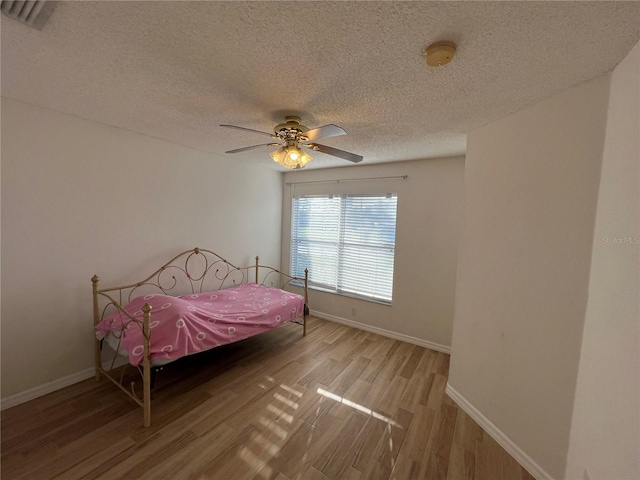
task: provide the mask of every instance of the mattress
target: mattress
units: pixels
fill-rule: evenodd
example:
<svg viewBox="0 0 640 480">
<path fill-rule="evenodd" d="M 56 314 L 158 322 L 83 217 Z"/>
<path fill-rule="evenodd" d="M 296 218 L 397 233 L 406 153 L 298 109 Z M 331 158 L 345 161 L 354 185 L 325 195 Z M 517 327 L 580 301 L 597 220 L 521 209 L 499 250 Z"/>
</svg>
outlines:
<svg viewBox="0 0 640 480">
<path fill-rule="evenodd" d="M 249 283 L 222 290 L 173 297 L 161 294 L 148 295 L 139 297 L 123 308 L 136 319 L 142 319 L 142 308 L 147 302 L 151 307 L 150 323 L 151 333 L 150 358 L 153 366 L 161 365 L 182 357 L 241 340 L 269 330 L 302 316 L 304 311 L 304 298 L 297 294 L 255 283 Z M 121 350 L 126 351 L 130 363 L 135 366 L 141 363 L 144 349 L 142 327 L 118 311 L 104 318 L 95 328 L 96 337 L 116 346 L 121 335 Z"/>
</svg>

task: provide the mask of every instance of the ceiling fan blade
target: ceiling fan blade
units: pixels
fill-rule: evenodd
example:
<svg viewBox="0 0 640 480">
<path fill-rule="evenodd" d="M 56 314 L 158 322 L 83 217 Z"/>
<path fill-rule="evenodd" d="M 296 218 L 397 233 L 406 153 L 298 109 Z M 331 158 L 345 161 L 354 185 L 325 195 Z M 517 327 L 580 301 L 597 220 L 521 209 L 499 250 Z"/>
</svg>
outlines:
<svg viewBox="0 0 640 480">
<path fill-rule="evenodd" d="M 270 143 L 268 144 L 262 144 L 245 147 L 227 151 L 224 153 L 238 153 L 258 148 L 266 146 L 278 146 L 281 144 L 275 143 Z"/>
<path fill-rule="evenodd" d="M 264 135 L 268 135 L 272 138 L 278 138 L 272 133 L 270 133 L 256 130 L 238 126 L 232 125 L 222 124 L 219 126 L 223 127 L 237 129 L 245 131 L 248 131 Z"/>
<path fill-rule="evenodd" d="M 314 151 L 318 151 L 324 153 L 344 159 L 350 161 L 354 163 L 358 163 L 362 161 L 364 157 L 352 153 L 323 145 L 319 144 L 308 144 L 303 146 L 310 148 Z"/>
<path fill-rule="evenodd" d="M 328 124 L 308 131 L 302 134 L 310 140 L 307 141 L 314 141 L 321 138 L 343 135 L 347 133 L 344 129 L 336 125 L 332 124 Z"/>
</svg>

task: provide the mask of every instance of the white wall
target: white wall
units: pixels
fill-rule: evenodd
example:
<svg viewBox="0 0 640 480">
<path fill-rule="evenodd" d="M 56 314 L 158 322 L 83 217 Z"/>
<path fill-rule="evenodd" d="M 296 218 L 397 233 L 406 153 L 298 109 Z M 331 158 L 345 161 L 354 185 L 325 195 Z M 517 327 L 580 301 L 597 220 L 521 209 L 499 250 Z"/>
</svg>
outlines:
<svg viewBox="0 0 640 480">
<path fill-rule="evenodd" d="M 468 135 L 465 180 L 465 221 L 459 256 L 449 385 L 466 401 L 466 407 L 481 413 L 517 451 L 531 459 L 538 476 L 560 478 L 564 475 L 587 295 L 594 223 L 606 120 L 609 77 L 601 77 L 477 129 Z"/>
<path fill-rule="evenodd" d="M 640 341 L 639 282 L 640 193 L 640 43 L 612 73 L 607 125 L 593 247 L 590 284 L 571 433 L 566 478 L 582 480 L 585 467 L 591 479 L 640 479 Z"/>
<path fill-rule="evenodd" d="M 389 180 L 363 181 L 285 186 L 283 213 L 282 250 L 283 267 L 289 268 L 290 246 L 291 189 L 295 188 L 296 194 L 327 193 L 398 193 L 398 200 L 394 278 L 393 304 L 389 306 L 314 290 L 310 291 L 310 306 L 312 311 L 328 314 L 330 319 L 354 322 L 366 328 L 382 329 L 382 333 L 400 334 L 399 338 L 435 348 L 448 350 L 451 339 L 458 241 L 462 224 L 464 157 L 445 158 L 378 165 L 362 164 L 350 167 L 321 170 L 298 171 L 285 174 L 285 182 L 298 182 L 408 175 L 407 180 Z M 352 308 L 356 308 L 356 316 L 352 315 Z"/>
<path fill-rule="evenodd" d="M 104 287 L 139 278 L 142 273 L 150 273 L 176 253 L 198 246 L 210 249 L 237 263 L 249 263 L 257 254 L 268 264 L 279 265 L 282 197 L 281 174 L 119 129 L 109 127 L 4 98 L 2 102 L 2 394 L 5 398 L 90 368 L 93 360 L 91 276 L 99 273 Z"/>
</svg>

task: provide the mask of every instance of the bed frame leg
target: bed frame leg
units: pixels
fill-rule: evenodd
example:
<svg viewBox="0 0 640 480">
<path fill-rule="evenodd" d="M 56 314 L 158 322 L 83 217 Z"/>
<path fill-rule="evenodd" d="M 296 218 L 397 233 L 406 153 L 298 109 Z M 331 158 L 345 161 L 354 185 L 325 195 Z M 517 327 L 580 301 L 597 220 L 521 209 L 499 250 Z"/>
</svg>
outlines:
<svg viewBox="0 0 640 480">
<path fill-rule="evenodd" d="M 308 291 L 308 269 L 305 269 L 304 288 L 304 300 L 305 298 L 303 317 L 303 336 L 306 336 L 306 330 L 307 324 L 306 326 L 307 315 L 309 314 Z"/>
<path fill-rule="evenodd" d="M 150 354 L 150 312 L 152 307 L 147 303 L 142 307 L 143 315 L 144 354 L 143 361 L 143 398 L 144 420 L 144 427 L 149 427 L 151 422 L 151 377 Z"/>
<path fill-rule="evenodd" d="M 98 287 L 99 278 L 96 274 L 91 279 L 93 287 L 93 305 L 94 327 L 99 323 Z M 95 378 L 96 381 L 100 381 L 101 377 L 101 350 L 100 341 L 96 339 L 94 333 L 94 356 Z"/>
<path fill-rule="evenodd" d="M 255 283 L 258 284 L 259 282 L 259 276 L 258 272 L 259 266 L 259 256 L 256 256 L 255 259 Z"/>
</svg>

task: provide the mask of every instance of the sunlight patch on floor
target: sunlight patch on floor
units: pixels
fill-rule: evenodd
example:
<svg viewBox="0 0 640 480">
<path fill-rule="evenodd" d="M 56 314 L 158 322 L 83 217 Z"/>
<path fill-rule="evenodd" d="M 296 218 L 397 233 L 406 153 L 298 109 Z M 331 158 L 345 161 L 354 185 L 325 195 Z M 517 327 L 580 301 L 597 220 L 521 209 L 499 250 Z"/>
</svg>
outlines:
<svg viewBox="0 0 640 480">
<path fill-rule="evenodd" d="M 266 407 L 267 411 L 268 411 L 274 414 L 279 418 L 281 418 L 288 423 L 292 423 L 294 418 L 293 416 L 288 414 L 283 410 L 271 404 L 270 404 Z"/>
<path fill-rule="evenodd" d="M 303 396 L 303 393 L 296 390 L 286 385 L 282 384 L 281 384 L 279 386 L 286 391 L 300 398 L 301 397 Z"/>
<path fill-rule="evenodd" d="M 270 461 L 278 455 L 282 445 L 289 435 L 288 426 L 278 423 L 282 420 L 289 424 L 293 424 L 294 418 L 289 412 L 297 410 L 300 405 L 296 402 L 303 394 L 286 385 L 279 384 L 281 391 L 273 393 L 272 401 L 265 408 L 265 413 L 258 417 L 257 424 L 264 429 L 263 433 L 253 432 L 251 436 L 251 445 L 242 446 L 238 452 L 238 457 L 250 466 L 252 472 L 265 479 L 272 478 L 274 471 L 269 465 Z M 258 385 L 264 389 L 271 389 L 276 380 L 272 377 L 264 376 L 265 382 Z"/>
<path fill-rule="evenodd" d="M 277 393 L 275 393 L 274 396 L 275 399 L 280 401 L 282 403 L 294 409 L 295 411 L 298 407 L 297 403 L 292 401 Z"/>
<path fill-rule="evenodd" d="M 253 471 L 258 471 L 260 476 L 264 478 L 270 478 L 273 472 L 272 468 L 268 466 L 267 462 L 257 457 L 250 449 L 246 447 L 242 447 L 238 453 L 239 458 L 246 462 L 247 464 L 251 466 Z"/>
<path fill-rule="evenodd" d="M 394 426 L 402 429 L 402 426 L 396 422 L 389 418 L 381 414 L 359 404 L 332 393 L 318 387 L 317 393 L 344 405 L 348 406 L 372 416 L 377 419 L 381 420 L 389 424 L 389 430 L 391 426 Z"/>
<path fill-rule="evenodd" d="M 282 439 L 286 439 L 288 434 L 287 430 L 283 428 L 276 423 L 263 416 L 261 416 L 258 421 L 259 424 L 267 428 L 277 436 Z"/>
</svg>

